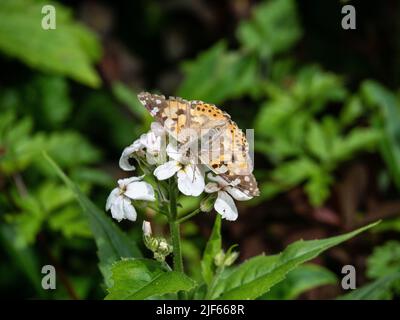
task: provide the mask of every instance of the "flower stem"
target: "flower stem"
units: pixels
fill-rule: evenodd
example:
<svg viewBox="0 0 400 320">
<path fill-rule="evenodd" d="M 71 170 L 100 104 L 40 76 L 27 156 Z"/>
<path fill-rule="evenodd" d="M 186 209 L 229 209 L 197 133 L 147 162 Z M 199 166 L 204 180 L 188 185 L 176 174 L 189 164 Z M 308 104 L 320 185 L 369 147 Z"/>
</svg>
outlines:
<svg viewBox="0 0 400 320">
<path fill-rule="evenodd" d="M 181 247 L 180 241 L 181 242 L 180 236 L 179 225 L 179 224 L 172 220 L 169 224 L 170 228 L 173 250 L 173 266 L 174 270 L 179 272 L 183 272 L 183 265 Z"/>
<path fill-rule="evenodd" d="M 177 219 L 177 209 L 176 194 L 174 184 L 174 180 L 173 182 L 171 178 L 169 186 L 169 200 L 170 204 L 169 211 L 169 221 L 170 233 L 172 241 L 173 251 L 173 267 L 174 271 L 180 272 L 184 273 L 182 255 L 181 247 L 180 230 L 180 223 Z M 182 300 L 186 299 L 186 293 L 181 290 L 178 294 L 178 298 Z"/>
<path fill-rule="evenodd" d="M 201 212 L 202 212 L 200 208 L 197 209 L 190 213 L 178 219 L 176 222 L 181 223 L 182 223 L 196 215 Z"/>
</svg>

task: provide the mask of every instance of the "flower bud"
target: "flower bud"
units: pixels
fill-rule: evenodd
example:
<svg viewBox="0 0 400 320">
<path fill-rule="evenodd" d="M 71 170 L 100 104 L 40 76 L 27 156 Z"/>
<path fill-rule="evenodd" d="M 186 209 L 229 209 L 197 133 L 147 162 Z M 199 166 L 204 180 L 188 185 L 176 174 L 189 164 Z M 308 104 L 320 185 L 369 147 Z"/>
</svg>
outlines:
<svg viewBox="0 0 400 320">
<path fill-rule="evenodd" d="M 157 252 L 165 256 L 169 255 L 172 251 L 172 246 L 165 240 L 167 239 L 161 238 L 158 244 Z"/>
<path fill-rule="evenodd" d="M 150 237 L 152 235 L 152 231 L 150 222 L 144 220 L 143 223 L 142 227 L 143 233 L 144 236 L 146 237 Z"/>
<path fill-rule="evenodd" d="M 224 266 L 225 254 L 223 250 L 219 251 L 221 252 L 218 252 L 214 258 L 214 262 L 217 267 L 222 267 Z"/>
<path fill-rule="evenodd" d="M 229 266 L 233 264 L 236 260 L 238 258 L 239 254 L 238 252 L 231 252 L 227 254 L 226 255 L 224 262 L 224 266 Z"/>
<path fill-rule="evenodd" d="M 235 262 L 239 255 L 239 253 L 237 252 L 231 252 L 229 249 L 227 253 L 225 253 L 222 249 L 214 258 L 214 262 L 217 267 L 226 267 L 230 266 Z"/>
<path fill-rule="evenodd" d="M 203 212 L 209 212 L 213 210 L 214 204 L 217 198 L 217 193 L 211 193 L 202 200 L 200 204 L 200 210 Z"/>
<path fill-rule="evenodd" d="M 144 238 L 143 236 L 145 246 L 151 251 L 153 252 L 153 255 L 156 260 L 160 262 L 165 260 L 165 257 L 169 255 L 172 251 L 172 247 L 165 238 L 161 237 L 156 237 L 152 236 L 151 226 L 149 222 L 145 221 L 143 223 L 143 232 Z"/>
</svg>

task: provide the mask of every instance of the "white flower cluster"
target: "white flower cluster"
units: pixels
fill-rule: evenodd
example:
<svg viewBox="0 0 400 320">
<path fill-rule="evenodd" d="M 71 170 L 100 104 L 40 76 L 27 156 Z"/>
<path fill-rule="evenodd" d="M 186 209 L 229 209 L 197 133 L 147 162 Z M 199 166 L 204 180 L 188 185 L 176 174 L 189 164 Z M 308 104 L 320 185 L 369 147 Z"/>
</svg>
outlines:
<svg viewBox="0 0 400 320">
<path fill-rule="evenodd" d="M 186 150 L 180 150 L 171 142 L 166 145 L 166 132 L 162 126 L 155 121 L 151 126 L 151 130 L 147 133 L 143 134 L 140 138 L 124 149 L 119 161 L 120 167 L 126 171 L 131 171 L 135 170 L 135 166 L 129 161 L 133 158 L 139 162 L 144 161 L 146 166 L 153 168 L 153 175 L 160 181 L 168 179 L 176 175 L 177 185 L 180 192 L 185 195 L 190 196 L 200 196 L 204 191 L 207 193 L 217 193 L 218 195 L 214 205 L 215 210 L 224 218 L 231 221 L 236 220 L 238 216 L 238 212 L 233 199 L 240 201 L 244 201 L 252 198 L 247 195 L 236 187 L 235 183 L 228 183 L 218 175 L 214 176 L 210 171 L 207 175 L 209 182 L 205 184 L 205 175 L 207 168 L 202 164 L 198 164 L 186 155 Z M 107 200 L 106 210 L 111 210 L 112 217 L 119 221 L 127 219 L 135 222 L 137 214 L 132 202 L 136 200 L 149 201 L 155 201 L 155 194 L 153 188 L 149 183 L 142 181 L 144 176 L 118 180 L 118 187 L 113 189 Z"/>
</svg>

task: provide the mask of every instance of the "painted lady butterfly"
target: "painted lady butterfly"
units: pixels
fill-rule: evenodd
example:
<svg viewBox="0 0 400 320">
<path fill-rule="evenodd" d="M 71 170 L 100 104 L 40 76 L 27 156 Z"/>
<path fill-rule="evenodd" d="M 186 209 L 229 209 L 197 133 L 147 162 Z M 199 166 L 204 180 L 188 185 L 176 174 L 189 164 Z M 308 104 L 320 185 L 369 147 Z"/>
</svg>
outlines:
<svg viewBox="0 0 400 320">
<path fill-rule="evenodd" d="M 249 146 L 245 136 L 242 131 L 226 112 L 224 112 L 214 105 L 199 101 L 190 101 L 177 97 L 171 97 L 167 99 L 162 95 L 151 94 L 146 92 L 141 92 L 138 96 L 139 101 L 144 105 L 157 122 L 163 125 L 167 132 L 173 136 L 181 145 L 193 145 L 193 142 L 201 141 L 200 149 L 198 152 L 198 157 L 201 163 L 206 165 L 213 172 L 220 175 L 225 180 L 241 190 L 245 193 L 251 196 L 255 196 L 259 195 L 259 190 L 254 175 L 252 174 L 253 166 L 249 153 Z"/>
</svg>

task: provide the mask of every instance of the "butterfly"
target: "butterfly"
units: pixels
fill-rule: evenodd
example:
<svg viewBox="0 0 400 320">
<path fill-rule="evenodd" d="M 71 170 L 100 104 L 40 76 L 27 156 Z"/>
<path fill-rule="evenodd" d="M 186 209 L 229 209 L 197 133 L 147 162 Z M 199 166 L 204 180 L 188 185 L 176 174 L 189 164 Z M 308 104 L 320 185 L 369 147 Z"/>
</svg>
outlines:
<svg viewBox="0 0 400 320">
<path fill-rule="evenodd" d="M 243 132 L 231 118 L 231 116 L 214 105 L 197 100 L 190 101 L 179 97 L 171 97 L 167 98 L 163 95 L 151 94 L 147 92 L 143 92 L 138 95 L 138 99 L 150 113 L 156 121 L 160 123 L 169 134 L 181 145 L 192 146 L 194 142 L 200 141 L 200 146 L 198 152 L 198 157 L 201 163 L 207 166 L 211 171 L 220 176 L 228 183 L 234 186 L 250 196 L 256 196 L 260 194 L 255 177 L 252 173 L 253 169 L 253 164 L 249 152 L 249 145 Z"/>
</svg>

